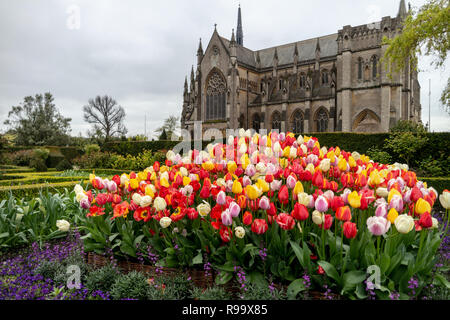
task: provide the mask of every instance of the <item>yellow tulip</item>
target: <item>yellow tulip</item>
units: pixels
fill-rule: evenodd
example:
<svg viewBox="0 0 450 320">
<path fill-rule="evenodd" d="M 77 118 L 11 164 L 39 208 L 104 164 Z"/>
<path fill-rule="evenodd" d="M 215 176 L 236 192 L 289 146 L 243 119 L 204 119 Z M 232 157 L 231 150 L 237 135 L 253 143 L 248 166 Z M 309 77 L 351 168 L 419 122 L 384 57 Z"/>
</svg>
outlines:
<svg viewBox="0 0 450 320">
<path fill-rule="evenodd" d="M 151 186 L 149 185 L 148 184 L 145 188 L 145 194 L 153 198 L 154 198 L 155 195 L 153 190 Z"/>
<path fill-rule="evenodd" d="M 339 170 L 344 171 L 348 170 L 347 169 L 347 161 L 343 158 L 341 158 L 338 162 L 338 166 Z"/>
<path fill-rule="evenodd" d="M 341 152 L 340 148 L 339 147 L 335 147 L 337 148 L 334 150 L 335 155 L 336 155 L 338 158 Z"/>
<path fill-rule="evenodd" d="M 91 184 L 92 184 L 92 183 L 95 178 L 95 174 L 89 174 L 89 180 Z"/>
<path fill-rule="evenodd" d="M 361 205 L 361 198 L 355 190 L 348 195 L 348 201 L 350 205 L 354 208 L 359 208 Z"/>
<path fill-rule="evenodd" d="M 147 180 L 147 173 L 143 172 L 139 172 L 137 175 L 139 181 L 143 181 Z"/>
<path fill-rule="evenodd" d="M 286 146 L 283 151 L 283 152 L 282 156 L 286 158 L 289 158 L 290 152 L 290 147 L 288 146 Z"/>
<path fill-rule="evenodd" d="M 391 208 L 388 213 L 387 217 L 387 221 L 388 220 L 392 223 L 394 223 L 397 218 L 399 215 L 396 209 L 395 208 Z"/>
<path fill-rule="evenodd" d="M 154 181 L 155 179 L 156 181 L 156 173 L 154 172 L 152 172 L 150 178 L 150 180 Z"/>
<path fill-rule="evenodd" d="M 333 151 L 329 151 L 327 154 L 327 158 L 330 159 L 330 162 L 334 163 L 336 155 L 335 157 L 335 155 Z"/>
<path fill-rule="evenodd" d="M 246 153 L 241 156 L 241 160 L 242 168 L 245 170 L 248 166 L 251 163 L 247 153 Z"/>
<path fill-rule="evenodd" d="M 129 182 L 132 189 L 137 189 L 139 187 L 139 183 L 137 179 L 130 179 Z"/>
<path fill-rule="evenodd" d="M 242 193 L 243 189 L 241 184 L 238 180 L 234 180 L 232 187 L 232 191 L 234 194 L 238 194 Z"/>
<path fill-rule="evenodd" d="M 262 192 L 268 192 L 270 189 L 270 185 L 263 179 L 259 178 L 258 180 L 257 178 L 256 186 L 257 184 L 258 188 L 262 190 Z"/>
<path fill-rule="evenodd" d="M 391 200 L 394 195 L 397 195 L 401 197 L 403 196 L 401 194 L 397 189 L 393 188 L 389 191 L 388 198 L 388 202 L 389 204 Z"/>
<path fill-rule="evenodd" d="M 416 203 L 415 206 L 415 213 L 420 215 L 426 212 L 432 213 L 431 212 L 431 207 L 428 201 L 424 200 L 423 198 L 419 198 Z"/>
<path fill-rule="evenodd" d="M 297 181 L 293 190 L 293 194 L 297 194 L 302 193 L 304 192 L 304 188 L 301 182 L 299 181 Z"/>
<path fill-rule="evenodd" d="M 183 176 L 183 185 L 185 186 L 190 184 L 191 180 L 189 177 L 185 176 L 184 178 Z"/>
<path fill-rule="evenodd" d="M 258 192 L 254 186 L 252 185 L 248 185 L 245 187 L 246 193 L 247 195 L 250 200 L 254 200 L 258 198 Z"/>
<path fill-rule="evenodd" d="M 356 167 L 357 164 L 356 163 L 355 159 L 351 156 L 349 156 L 348 161 L 349 165 L 351 168 Z"/>
<path fill-rule="evenodd" d="M 236 171 L 237 167 L 237 166 L 235 162 L 236 161 L 229 161 L 227 164 L 227 166 L 228 172 L 233 173 Z"/>
<path fill-rule="evenodd" d="M 283 158 L 279 158 L 279 161 L 280 165 L 283 169 L 287 167 L 289 163 L 288 160 L 289 159 Z"/>
<path fill-rule="evenodd" d="M 373 170 L 370 175 L 369 177 L 370 179 L 370 183 L 368 183 L 372 186 L 376 186 L 383 182 L 383 180 L 378 170 Z"/>
<path fill-rule="evenodd" d="M 160 185 L 168 188 L 169 186 L 170 188 L 170 185 L 167 180 L 166 178 L 162 178 L 160 181 Z"/>
<path fill-rule="evenodd" d="M 213 170 L 215 166 L 214 165 L 211 161 L 207 161 L 203 163 L 202 164 L 202 168 L 205 170 L 209 171 Z"/>
<path fill-rule="evenodd" d="M 165 166 L 161 166 L 160 169 L 160 173 L 162 173 L 170 170 L 169 169 L 168 167 L 164 165 Z"/>
</svg>

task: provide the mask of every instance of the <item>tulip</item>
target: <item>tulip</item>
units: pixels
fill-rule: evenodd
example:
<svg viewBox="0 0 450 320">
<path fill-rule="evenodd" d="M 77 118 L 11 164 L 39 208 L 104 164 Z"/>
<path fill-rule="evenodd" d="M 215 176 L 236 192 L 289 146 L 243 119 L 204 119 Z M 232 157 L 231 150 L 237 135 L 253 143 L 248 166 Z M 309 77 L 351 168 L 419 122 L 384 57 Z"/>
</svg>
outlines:
<svg viewBox="0 0 450 320">
<path fill-rule="evenodd" d="M 263 196 L 259 201 L 259 208 L 263 210 L 268 210 L 270 207 L 270 200 L 265 196 Z"/>
<path fill-rule="evenodd" d="M 224 210 L 221 215 L 221 220 L 223 225 L 228 226 L 232 225 L 232 218 L 233 218 L 230 213 L 229 209 Z"/>
<path fill-rule="evenodd" d="M 203 203 L 202 203 L 197 206 L 197 210 L 200 215 L 200 216 L 205 217 L 209 214 L 211 210 L 211 206 L 207 202 L 203 201 Z"/>
<path fill-rule="evenodd" d="M 56 220 L 56 225 L 59 231 L 66 232 L 70 229 L 70 224 L 67 220 L 61 219 L 63 220 Z"/>
<path fill-rule="evenodd" d="M 286 213 L 281 213 L 276 217 L 276 221 L 281 228 L 285 230 L 290 230 L 294 228 L 295 224 L 293 217 Z"/>
<path fill-rule="evenodd" d="M 400 215 L 395 219 L 394 224 L 396 228 L 399 233 L 406 234 L 410 232 L 414 227 L 415 226 L 414 219 L 410 216 L 407 214 L 403 214 L 401 215 Z"/>
<path fill-rule="evenodd" d="M 448 209 L 450 208 L 450 193 L 446 188 L 439 197 L 439 200 L 443 208 Z"/>
<path fill-rule="evenodd" d="M 426 212 L 431 212 L 431 205 L 427 201 L 422 198 L 419 198 L 415 205 L 415 213 L 419 215 L 423 214 Z"/>
<path fill-rule="evenodd" d="M 234 180 L 232 187 L 232 191 L 234 194 L 238 194 L 242 193 L 243 189 L 241 183 L 240 184 L 239 180 Z"/>
<path fill-rule="evenodd" d="M 321 212 L 326 212 L 328 209 L 328 203 L 325 197 L 321 196 L 318 196 L 315 202 L 315 209 Z"/>
<path fill-rule="evenodd" d="M 394 208 L 399 212 L 403 211 L 403 201 L 402 197 L 398 195 L 394 195 L 391 199 L 389 203 L 389 209 Z"/>
<path fill-rule="evenodd" d="M 239 226 L 235 228 L 235 233 L 236 237 L 241 239 L 244 238 L 245 234 L 245 229 L 243 227 Z"/>
<path fill-rule="evenodd" d="M 266 222 L 264 219 L 255 219 L 252 224 L 251 228 L 252 232 L 253 232 L 259 235 L 264 233 L 267 231 L 268 227 L 267 223 Z"/>
<path fill-rule="evenodd" d="M 390 223 L 394 223 L 398 216 L 399 216 L 398 212 L 395 208 L 391 208 L 388 213 L 387 216 L 387 221 L 388 219 Z"/>
<path fill-rule="evenodd" d="M 309 216 L 309 213 L 305 205 L 298 203 L 297 202 L 294 206 L 294 209 L 291 213 L 292 217 L 296 219 L 297 220 L 302 221 L 306 220 Z"/>
<path fill-rule="evenodd" d="M 329 214 L 324 214 L 323 219 L 323 224 L 319 225 L 319 227 L 325 230 L 326 230 L 330 229 L 333 221 L 333 217 Z"/>
<path fill-rule="evenodd" d="M 348 203 L 354 208 L 360 208 L 361 206 L 361 197 L 355 190 L 348 195 Z"/>
<path fill-rule="evenodd" d="M 330 159 L 326 158 L 328 159 L 323 159 L 320 163 L 319 167 L 322 172 L 328 172 L 330 169 L 331 163 Z"/>
<path fill-rule="evenodd" d="M 339 207 L 336 212 L 336 219 L 343 221 L 350 221 L 352 217 L 350 207 L 346 206 L 341 206 L 343 207 Z"/>
<path fill-rule="evenodd" d="M 387 207 L 388 207 L 386 203 L 382 204 L 380 204 L 380 205 L 376 207 L 375 214 L 376 216 L 381 217 L 386 217 L 388 213 Z"/>
<path fill-rule="evenodd" d="M 160 222 L 160 226 L 163 228 L 167 228 L 171 224 L 172 220 L 170 217 L 162 217 L 159 222 Z"/>
<path fill-rule="evenodd" d="M 244 214 L 243 219 L 243 223 L 246 225 L 248 225 L 252 224 L 252 220 L 253 218 L 251 212 L 247 211 Z"/>
<path fill-rule="evenodd" d="M 229 242 L 231 239 L 232 234 L 231 233 L 228 227 L 222 226 L 221 225 L 219 233 L 221 238 L 223 242 Z"/>
<path fill-rule="evenodd" d="M 323 223 L 324 219 L 324 214 L 316 210 L 314 210 L 312 214 L 312 218 L 313 222 L 317 225 L 321 225 Z"/>
<path fill-rule="evenodd" d="M 141 198 L 140 206 L 142 207 L 146 207 L 149 206 L 152 202 L 153 198 L 147 195 L 142 197 Z"/>
<path fill-rule="evenodd" d="M 385 198 L 387 197 L 389 193 L 388 194 L 387 188 L 382 187 L 378 187 L 376 190 L 376 194 L 381 197 Z"/>
<path fill-rule="evenodd" d="M 85 196 L 80 202 L 80 206 L 84 209 L 89 209 L 91 205 L 91 204 L 87 196 L 83 194 Z"/>
<path fill-rule="evenodd" d="M 296 179 L 291 175 L 290 174 L 287 178 L 286 182 L 286 186 L 290 189 L 293 189 L 294 188 L 296 183 Z"/>
<path fill-rule="evenodd" d="M 239 216 L 240 210 L 241 209 L 239 205 L 235 202 L 231 202 L 228 209 L 229 209 L 230 214 L 232 217 L 236 217 Z"/>
<path fill-rule="evenodd" d="M 158 211 L 162 211 L 166 209 L 167 204 L 164 198 L 158 197 L 156 197 L 153 205 L 157 212 Z"/>
<path fill-rule="evenodd" d="M 391 224 L 386 218 L 382 217 L 373 216 L 368 218 L 366 222 L 368 229 L 373 235 L 378 236 L 382 235 L 386 233 L 390 227 Z"/>
<path fill-rule="evenodd" d="M 223 205 L 226 203 L 226 195 L 224 191 L 220 191 L 217 195 L 216 201 L 218 203 L 216 204 Z"/>
<path fill-rule="evenodd" d="M 421 214 L 419 221 L 420 226 L 424 228 L 430 228 L 434 225 L 433 224 L 432 218 L 429 212 L 424 212 L 426 213 Z"/>
<path fill-rule="evenodd" d="M 356 224 L 349 221 L 345 221 L 343 225 L 343 233 L 346 238 L 351 239 L 356 237 L 357 233 L 357 228 Z"/>
<path fill-rule="evenodd" d="M 289 193 L 288 189 L 286 185 L 283 185 L 280 189 L 279 194 L 278 192 L 278 197 L 279 201 L 283 204 L 287 204 L 289 201 Z"/>
<path fill-rule="evenodd" d="M 296 194 L 303 193 L 304 191 L 304 189 L 302 183 L 299 181 L 297 181 L 293 190 L 293 194 L 294 194 L 298 195 Z"/>
<path fill-rule="evenodd" d="M 430 228 L 436 229 L 434 228 L 438 228 L 438 220 L 436 218 L 432 217 L 432 227 Z"/>
<path fill-rule="evenodd" d="M 282 181 L 280 180 L 272 180 L 274 181 L 270 183 L 270 187 L 272 191 L 276 191 L 280 190 L 282 183 Z"/>
</svg>

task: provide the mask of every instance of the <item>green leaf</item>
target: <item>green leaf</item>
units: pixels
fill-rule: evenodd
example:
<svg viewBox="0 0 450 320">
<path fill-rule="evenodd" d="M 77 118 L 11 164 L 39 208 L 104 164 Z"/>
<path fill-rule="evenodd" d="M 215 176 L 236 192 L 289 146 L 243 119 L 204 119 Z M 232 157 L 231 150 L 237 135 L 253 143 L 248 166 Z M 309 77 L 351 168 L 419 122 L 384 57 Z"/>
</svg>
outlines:
<svg viewBox="0 0 450 320">
<path fill-rule="evenodd" d="M 234 266 L 232 262 L 230 261 L 226 262 L 224 265 L 218 266 L 217 265 L 217 269 L 228 272 L 234 272 L 235 270 L 234 271 Z"/>
<path fill-rule="evenodd" d="M 356 286 L 358 284 L 363 282 L 366 278 L 366 274 L 364 271 L 358 270 L 354 270 L 348 272 L 343 275 L 343 281 L 344 285 L 342 291 L 342 293 L 349 292 L 353 290 Z"/>
<path fill-rule="evenodd" d="M 192 263 L 193 265 L 198 264 L 204 263 L 203 262 L 203 257 L 200 249 L 198 249 L 198 254 L 192 259 Z"/>
<path fill-rule="evenodd" d="M 222 271 L 217 275 L 215 280 L 216 284 L 221 285 L 225 284 L 231 280 L 233 276 L 233 273 L 231 272 L 226 272 Z"/>
<path fill-rule="evenodd" d="M 136 256 L 135 251 L 135 249 L 127 244 L 126 242 L 122 242 L 121 246 L 120 247 L 121 252 L 123 253 L 131 256 L 134 257 Z"/>
<path fill-rule="evenodd" d="M 388 254 L 387 253 L 383 253 L 381 256 L 380 268 L 382 273 L 385 273 L 387 269 L 388 270 L 390 262 L 390 258 Z"/>
<path fill-rule="evenodd" d="M 264 276 L 261 272 L 257 271 L 253 271 L 249 273 L 248 277 L 250 282 L 257 285 L 262 285 L 267 286 L 267 281 L 266 281 Z"/>
<path fill-rule="evenodd" d="M 448 289 L 450 289 L 450 284 L 444 276 L 438 273 L 436 273 L 435 276 L 436 281 L 443 286 L 444 286 Z"/>
<path fill-rule="evenodd" d="M 301 266 L 305 269 L 306 269 L 306 266 L 304 258 L 303 251 L 298 244 L 292 241 L 290 241 L 291 246 L 297 258 L 300 263 Z"/>
<path fill-rule="evenodd" d="M 318 261 L 318 263 L 324 270 L 327 275 L 328 276 L 333 279 L 340 285 L 341 283 L 341 279 L 336 269 L 333 265 L 328 262 L 321 260 L 323 261 Z"/>
<path fill-rule="evenodd" d="M 9 232 L 5 232 L 0 234 L 0 238 L 4 238 L 9 236 Z"/>
<path fill-rule="evenodd" d="M 292 281 L 291 283 L 288 287 L 287 289 L 287 293 L 288 299 L 295 300 L 299 292 L 306 290 L 303 279 L 302 278 Z"/>
</svg>

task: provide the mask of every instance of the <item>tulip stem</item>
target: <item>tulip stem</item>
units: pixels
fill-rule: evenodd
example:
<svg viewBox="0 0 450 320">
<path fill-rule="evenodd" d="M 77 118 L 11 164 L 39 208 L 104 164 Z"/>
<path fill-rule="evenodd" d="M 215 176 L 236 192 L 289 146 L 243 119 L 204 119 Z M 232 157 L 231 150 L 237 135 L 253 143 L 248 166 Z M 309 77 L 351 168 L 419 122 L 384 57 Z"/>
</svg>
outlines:
<svg viewBox="0 0 450 320">
<path fill-rule="evenodd" d="M 418 261 L 420 258 L 421 253 L 423 245 L 423 244 L 425 237 L 425 233 L 427 229 L 425 229 L 425 228 L 421 230 L 420 241 L 418 253 L 417 258 Z"/>
<path fill-rule="evenodd" d="M 377 236 L 377 263 L 379 266 L 380 262 L 380 243 L 381 239 L 380 241 L 381 236 Z"/>
<path fill-rule="evenodd" d="M 340 247 L 341 251 L 341 258 L 343 261 L 343 227 L 341 223 L 342 230 L 341 231 L 341 249 Z"/>
<path fill-rule="evenodd" d="M 324 230 L 325 230 L 324 226 L 324 222 L 323 221 L 322 228 L 321 236 L 322 240 L 322 259 L 326 260 L 325 259 L 325 243 Z"/>
</svg>

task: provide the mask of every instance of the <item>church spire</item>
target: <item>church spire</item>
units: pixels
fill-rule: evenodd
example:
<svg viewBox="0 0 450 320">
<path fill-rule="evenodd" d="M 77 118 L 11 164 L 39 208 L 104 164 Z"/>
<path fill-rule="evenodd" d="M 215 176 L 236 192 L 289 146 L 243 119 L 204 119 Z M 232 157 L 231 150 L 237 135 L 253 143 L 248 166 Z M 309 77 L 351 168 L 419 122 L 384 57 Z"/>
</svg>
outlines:
<svg viewBox="0 0 450 320">
<path fill-rule="evenodd" d="M 203 52 L 201 38 L 200 38 L 199 42 L 199 46 L 197 52 L 197 64 L 199 67 L 203 58 Z"/>
<path fill-rule="evenodd" d="M 399 8 L 398 12 L 397 17 L 404 18 L 407 14 L 405 3 L 405 0 L 401 0 L 399 6 Z"/>
<path fill-rule="evenodd" d="M 240 5 L 239 3 L 238 14 L 237 28 L 236 35 L 236 40 L 237 44 L 243 46 L 243 32 L 242 27 L 241 10 Z"/>
</svg>

